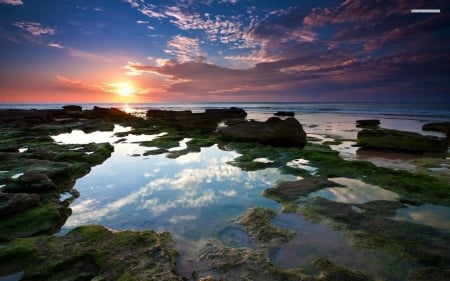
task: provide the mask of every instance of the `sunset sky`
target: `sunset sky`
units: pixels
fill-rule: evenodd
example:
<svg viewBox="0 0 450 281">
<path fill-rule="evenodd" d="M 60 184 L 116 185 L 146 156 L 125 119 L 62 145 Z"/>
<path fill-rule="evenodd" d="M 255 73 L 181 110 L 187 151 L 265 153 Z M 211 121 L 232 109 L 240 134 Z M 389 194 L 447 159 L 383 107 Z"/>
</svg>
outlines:
<svg viewBox="0 0 450 281">
<path fill-rule="evenodd" d="M 143 0 L 102 0 L 82 1 L 60 0 L 0 0 L 0 103 L 26 102 L 184 102 L 230 101 L 450 101 L 450 0 L 337 1 L 275 0 L 182 0 L 177 1 Z M 411 9 L 439 9 L 440 13 L 412 13 Z"/>
</svg>

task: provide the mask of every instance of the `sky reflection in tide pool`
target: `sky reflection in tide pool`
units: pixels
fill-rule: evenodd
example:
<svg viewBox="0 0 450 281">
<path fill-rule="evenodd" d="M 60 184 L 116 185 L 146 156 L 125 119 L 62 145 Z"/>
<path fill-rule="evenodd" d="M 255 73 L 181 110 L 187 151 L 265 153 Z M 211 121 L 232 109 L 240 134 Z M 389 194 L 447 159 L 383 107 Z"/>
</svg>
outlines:
<svg viewBox="0 0 450 281">
<path fill-rule="evenodd" d="M 310 193 L 310 197 L 323 197 L 327 199 L 342 203 L 348 203 L 353 204 L 364 203 L 376 200 L 383 200 L 394 201 L 398 199 L 398 194 L 380 187 L 368 184 L 360 180 L 345 178 L 330 178 L 329 180 L 341 185 L 343 187 L 335 187 L 325 188 L 315 192 Z"/>
<path fill-rule="evenodd" d="M 404 208 L 398 209 L 394 218 L 400 220 L 404 220 L 416 223 L 432 226 L 445 231 L 450 232 L 450 207 L 446 206 L 442 206 L 430 204 L 426 204 L 418 206 L 408 206 L 408 208 Z"/>
<path fill-rule="evenodd" d="M 131 155 L 142 155 L 148 148 L 126 141 L 114 144 L 115 150 L 111 157 L 102 164 L 92 168 L 91 172 L 83 178 L 78 179 L 74 187 L 82 194 L 71 206 L 73 212 L 64 226 L 63 233 L 76 226 L 90 224 L 102 224 L 115 230 L 132 229 L 152 229 L 160 231 L 170 231 L 177 237 L 196 239 L 216 233 L 227 224 L 229 220 L 243 213 L 249 208 L 257 205 L 276 209 L 280 206 L 274 201 L 260 196 L 263 190 L 274 185 L 279 180 L 296 180 L 295 176 L 281 175 L 278 169 L 267 169 L 258 171 L 246 172 L 227 163 L 240 155 L 234 152 L 220 150 L 216 145 L 203 149 L 198 153 L 190 153 L 171 160 L 164 155 L 141 156 L 131 157 Z"/>
</svg>

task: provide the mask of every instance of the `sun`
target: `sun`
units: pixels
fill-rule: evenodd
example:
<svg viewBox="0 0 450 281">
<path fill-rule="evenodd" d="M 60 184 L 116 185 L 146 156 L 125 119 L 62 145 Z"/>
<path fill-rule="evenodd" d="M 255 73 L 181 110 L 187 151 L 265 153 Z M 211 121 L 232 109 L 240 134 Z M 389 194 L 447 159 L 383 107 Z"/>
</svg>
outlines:
<svg viewBox="0 0 450 281">
<path fill-rule="evenodd" d="M 126 83 L 119 83 L 121 84 L 117 84 L 117 91 L 116 89 L 117 94 L 121 95 L 122 96 L 128 96 L 132 95 L 135 91 L 135 89 L 133 85 Z"/>
</svg>

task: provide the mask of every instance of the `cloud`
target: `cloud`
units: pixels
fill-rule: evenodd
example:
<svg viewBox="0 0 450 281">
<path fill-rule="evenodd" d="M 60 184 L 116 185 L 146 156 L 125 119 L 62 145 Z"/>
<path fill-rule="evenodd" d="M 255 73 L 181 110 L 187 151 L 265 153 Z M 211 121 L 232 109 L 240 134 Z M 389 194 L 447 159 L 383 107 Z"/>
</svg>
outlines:
<svg viewBox="0 0 450 281">
<path fill-rule="evenodd" d="M 110 57 L 108 56 L 95 53 L 84 50 L 74 48 L 70 48 L 68 52 L 68 55 L 74 57 L 89 61 L 99 62 L 106 63 L 112 63 L 115 61 Z"/>
<path fill-rule="evenodd" d="M 57 43 L 49 43 L 47 46 L 55 48 L 63 49 L 65 48 L 61 45 Z"/>
<path fill-rule="evenodd" d="M 32 22 L 26 22 L 22 21 L 20 22 L 13 22 L 12 26 L 13 25 L 22 29 L 28 32 L 34 36 L 39 36 L 43 34 L 54 35 L 56 34 L 56 28 L 47 27 L 43 27 L 40 23 Z"/>
<path fill-rule="evenodd" d="M 199 43 L 199 39 L 190 38 L 178 35 L 171 40 L 166 44 L 168 48 L 164 51 L 167 53 L 176 56 L 178 61 L 183 63 L 188 61 L 195 60 L 204 60 L 205 54 L 200 51 Z"/>
<path fill-rule="evenodd" d="M 7 4 L 15 6 L 19 5 L 23 5 L 23 1 L 19 0 L 0 0 L 0 4 Z"/>
<path fill-rule="evenodd" d="M 106 93 L 118 94 L 123 87 L 124 83 L 115 83 L 117 82 L 109 83 L 94 83 L 96 82 L 78 80 L 59 75 L 55 77 L 55 81 L 58 83 L 68 87 L 82 89 L 90 91 L 97 91 L 101 92 Z M 148 93 L 149 91 L 148 89 L 140 88 L 133 85 L 133 95 L 140 95 Z"/>
</svg>

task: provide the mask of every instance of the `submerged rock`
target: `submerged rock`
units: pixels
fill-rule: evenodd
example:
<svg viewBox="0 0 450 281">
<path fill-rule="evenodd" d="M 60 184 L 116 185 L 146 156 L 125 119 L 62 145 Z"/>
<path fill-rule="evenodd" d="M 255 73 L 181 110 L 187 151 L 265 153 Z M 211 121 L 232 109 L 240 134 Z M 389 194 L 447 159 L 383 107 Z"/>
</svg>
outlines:
<svg viewBox="0 0 450 281">
<path fill-rule="evenodd" d="M 421 152 L 446 152 L 448 146 L 447 139 L 430 136 L 426 136 L 412 132 L 384 129 L 364 129 L 359 131 L 357 137 L 357 145 L 364 148 L 383 149 L 388 149 L 400 151 Z"/>
<path fill-rule="evenodd" d="M 278 183 L 275 188 L 269 188 L 264 191 L 263 195 L 267 197 L 273 198 L 280 202 L 291 201 L 297 200 L 300 196 L 304 196 L 312 192 L 328 187 L 335 186 L 340 186 L 337 183 L 326 180 L 319 178 L 306 178 L 294 182 L 292 181 L 286 181 Z"/>
<path fill-rule="evenodd" d="M 289 118 L 285 120 L 282 120 L 276 117 L 272 117 L 264 122 L 252 121 L 238 124 L 231 126 L 219 128 L 219 131 L 224 139 L 232 141 L 257 142 L 270 145 L 283 147 L 294 146 L 304 147 L 306 143 L 306 134 L 301 125 L 295 118 Z"/>
<path fill-rule="evenodd" d="M 270 221 L 277 215 L 273 210 L 257 207 L 258 208 L 253 208 L 248 211 L 245 216 L 236 221 L 238 223 L 245 226 L 251 237 L 261 242 L 273 244 L 288 242 L 297 234 L 293 231 L 274 226 Z"/>
</svg>

